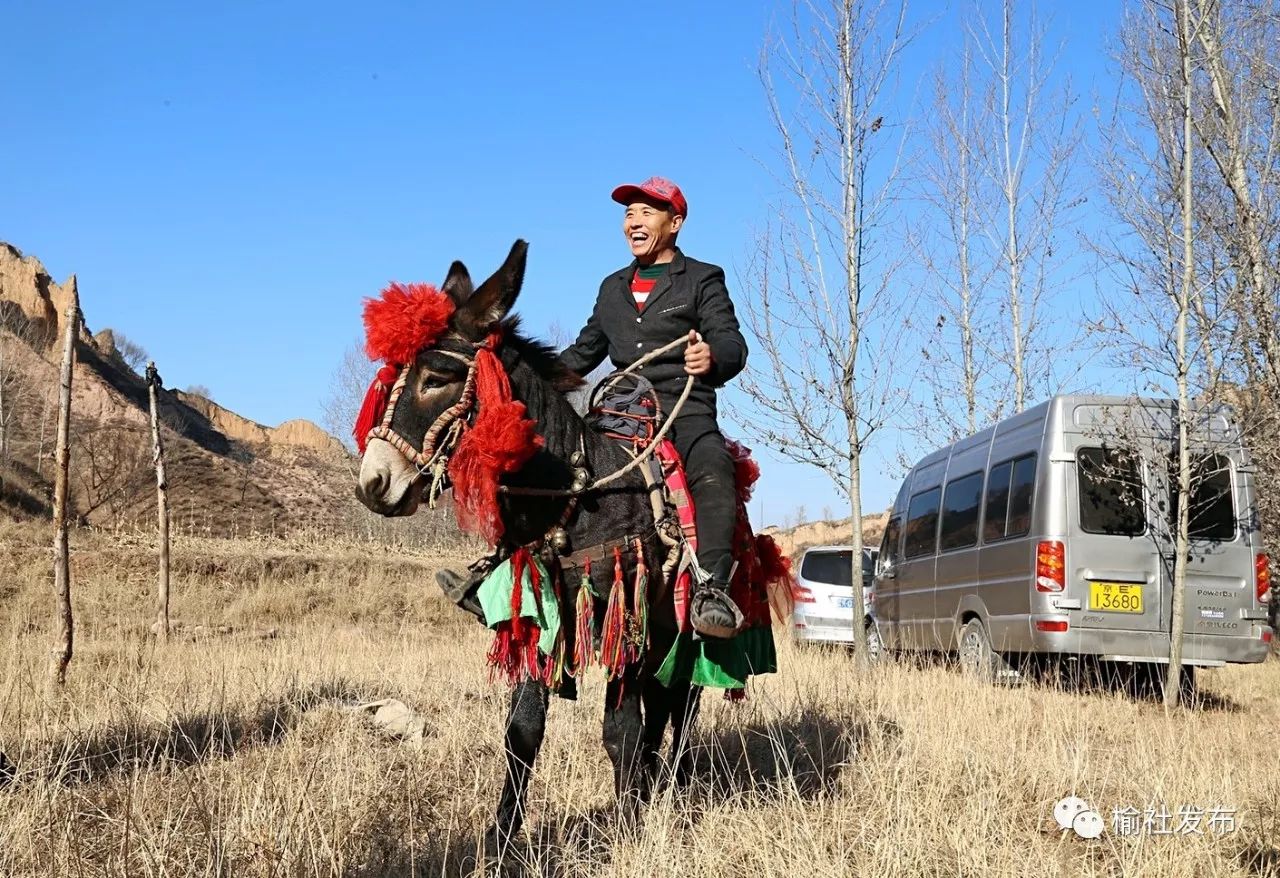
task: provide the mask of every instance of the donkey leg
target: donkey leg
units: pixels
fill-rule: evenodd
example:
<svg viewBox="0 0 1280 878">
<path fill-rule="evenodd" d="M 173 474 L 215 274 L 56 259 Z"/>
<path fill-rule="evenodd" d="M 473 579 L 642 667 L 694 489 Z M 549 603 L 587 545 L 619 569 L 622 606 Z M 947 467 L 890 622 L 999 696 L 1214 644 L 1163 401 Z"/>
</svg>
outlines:
<svg viewBox="0 0 1280 878">
<path fill-rule="evenodd" d="M 644 729 L 642 751 L 643 788 L 645 793 L 645 802 L 657 775 L 662 744 L 667 725 L 672 716 L 675 689 L 669 689 L 652 677 L 644 682 L 643 699 L 643 723 Z"/>
<path fill-rule="evenodd" d="M 644 726 L 641 714 L 641 685 L 634 675 L 628 674 L 621 679 L 610 682 L 606 690 L 606 701 L 603 725 L 603 743 L 613 765 L 620 825 L 629 830 L 637 826 L 641 806 L 647 795 L 646 782 L 641 759 L 644 735 Z"/>
<path fill-rule="evenodd" d="M 533 765 L 544 737 L 548 697 L 548 690 L 541 682 L 528 680 L 515 685 L 506 722 L 505 743 L 507 771 L 495 822 L 486 844 L 500 857 L 510 840 L 521 828 L 523 823 L 525 794 Z"/>
<path fill-rule="evenodd" d="M 674 765 L 674 778 L 677 789 L 685 789 L 692 777 L 693 767 L 693 755 L 689 745 L 688 736 L 696 720 L 700 705 L 701 687 L 685 683 L 672 688 L 671 721 L 672 735 L 671 752 Z"/>
</svg>

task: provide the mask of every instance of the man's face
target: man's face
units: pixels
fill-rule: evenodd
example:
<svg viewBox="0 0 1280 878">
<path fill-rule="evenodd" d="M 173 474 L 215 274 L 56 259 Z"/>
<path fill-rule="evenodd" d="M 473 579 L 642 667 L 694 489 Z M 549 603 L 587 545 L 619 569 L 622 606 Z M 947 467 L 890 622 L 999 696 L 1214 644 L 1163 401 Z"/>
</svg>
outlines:
<svg viewBox="0 0 1280 878">
<path fill-rule="evenodd" d="M 626 207 L 623 222 L 623 231 L 633 255 L 642 263 L 653 260 L 672 248 L 684 217 L 674 215 L 667 204 L 646 199 L 634 201 Z"/>
</svg>

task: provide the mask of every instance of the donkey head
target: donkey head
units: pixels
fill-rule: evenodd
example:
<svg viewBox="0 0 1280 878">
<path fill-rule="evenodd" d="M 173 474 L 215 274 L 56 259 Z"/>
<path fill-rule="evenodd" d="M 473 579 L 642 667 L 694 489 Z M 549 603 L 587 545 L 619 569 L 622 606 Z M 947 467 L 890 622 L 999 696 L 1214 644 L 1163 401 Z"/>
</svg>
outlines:
<svg viewBox="0 0 1280 878">
<path fill-rule="evenodd" d="M 416 511 L 422 494 L 424 476 L 418 462 L 406 455 L 407 450 L 422 455 L 425 434 L 463 400 L 469 366 L 477 348 L 507 317 L 520 292 L 526 263 L 527 243 L 517 239 L 503 265 L 479 287 L 474 287 L 465 265 L 455 260 L 441 289 L 454 307 L 440 336 L 404 358 L 409 368 L 403 371 L 403 389 L 395 402 L 390 424 L 391 432 L 399 441 L 370 437 L 363 453 L 356 494 L 371 511 L 388 516 L 410 515 Z"/>
</svg>

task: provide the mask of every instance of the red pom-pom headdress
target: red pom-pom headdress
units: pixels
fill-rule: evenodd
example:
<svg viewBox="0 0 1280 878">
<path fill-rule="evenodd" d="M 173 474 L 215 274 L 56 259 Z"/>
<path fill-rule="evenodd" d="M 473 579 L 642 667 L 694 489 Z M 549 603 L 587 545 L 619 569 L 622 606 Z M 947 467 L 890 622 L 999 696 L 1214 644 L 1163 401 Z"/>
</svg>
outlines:
<svg viewBox="0 0 1280 878">
<path fill-rule="evenodd" d="M 369 432 L 382 421 L 391 389 L 397 378 L 401 367 L 412 362 L 419 351 L 438 340 L 447 328 L 455 308 L 453 300 L 430 284 L 401 284 L 392 282 L 381 293 L 379 299 L 369 298 L 364 301 L 363 320 L 366 332 L 365 351 L 371 360 L 385 362 L 367 392 L 353 430 L 353 435 L 360 453 L 364 453 Z"/>
<path fill-rule="evenodd" d="M 419 351 L 438 340 L 448 326 L 455 309 L 453 300 L 430 284 L 413 284 L 403 285 L 393 282 L 383 290 L 379 298 L 364 300 L 363 319 L 366 331 L 365 351 L 371 360 L 400 365 L 412 363 Z"/>
</svg>

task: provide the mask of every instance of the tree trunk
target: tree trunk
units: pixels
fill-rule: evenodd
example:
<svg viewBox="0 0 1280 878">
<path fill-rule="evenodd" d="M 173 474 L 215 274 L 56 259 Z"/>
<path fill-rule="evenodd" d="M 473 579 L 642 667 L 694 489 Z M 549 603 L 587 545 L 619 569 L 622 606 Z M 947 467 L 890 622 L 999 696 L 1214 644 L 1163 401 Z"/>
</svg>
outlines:
<svg viewBox="0 0 1280 878">
<path fill-rule="evenodd" d="M 847 431 L 851 521 L 853 624 L 853 637 L 856 666 L 864 669 L 869 666 L 868 643 L 865 626 L 866 610 L 862 586 L 863 578 L 862 547 L 863 537 L 860 492 L 860 440 L 858 422 L 857 356 L 861 330 L 860 326 L 862 232 L 862 161 L 866 132 L 857 128 L 859 116 L 854 107 L 856 67 L 853 56 L 855 40 L 853 3 L 845 0 L 841 19 L 839 40 L 841 104 L 840 117 L 846 129 L 842 150 L 842 166 L 844 259 L 846 275 L 846 298 L 849 320 L 841 392 Z"/>
<path fill-rule="evenodd" d="M 163 642 L 169 638 L 170 556 L 169 521 L 167 489 L 162 441 L 159 426 L 157 395 L 161 380 L 154 363 L 150 361 L 145 372 L 149 390 L 150 422 L 152 439 L 153 461 L 155 469 L 157 489 L 158 546 L 159 564 L 156 609 L 156 617 L 152 627 L 155 634 Z"/>
<path fill-rule="evenodd" d="M 71 395 L 75 350 L 80 318 L 77 281 L 73 274 L 68 283 L 69 298 L 65 318 L 66 322 L 60 380 L 59 415 L 55 455 L 54 534 L 54 579 L 58 628 L 51 664 L 50 675 L 52 683 L 59 687 L 65 684 L 67 668 L 72 657 L 74 631 L 71 598 L 67 513 L 69 470 L 69 438 Z"/>
<path fill-rule="evenodd" d="M 1185 587 L 1189 548 L 1189 522 L 1191 491 L 1190 455 L 1188 422 L 1190 417 L 1188 384 L 1187 327 L 1195 278 L 1192 215 L 1192 92 L 1190 42 L 1192 37 L 1189 0 L 1180 0 L 1178 10 L 1178 35 L 1182 75 L 1183 131 L 1181 212 L 1182 216 L 1183 276 L 1177 304 L 1175 337 L 1178 404 L 1177 415 L 1178 443 L 1177 506 L 1169 662 L 1164 697 L 1166 710 L 1177 706 L 1180 694 L 1181 664 L 1185 622 Z"/>
</svg>

